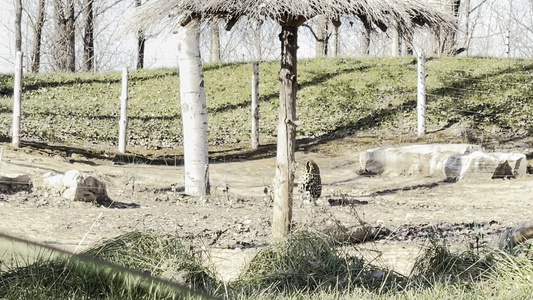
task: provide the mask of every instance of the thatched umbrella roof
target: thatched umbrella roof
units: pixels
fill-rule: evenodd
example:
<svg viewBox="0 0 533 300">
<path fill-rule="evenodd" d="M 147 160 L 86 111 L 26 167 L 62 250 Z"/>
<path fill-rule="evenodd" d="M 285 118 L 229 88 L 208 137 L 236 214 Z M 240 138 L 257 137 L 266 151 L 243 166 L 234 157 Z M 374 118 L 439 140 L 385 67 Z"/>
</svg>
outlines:
<svg viewBox="0 0 533 300">
<path fill-rule="evenodd" d="M 329 19 L 337 19 L 342 16 L 350 15 L 355 16 L 363 16 L 374 22 L 383 22 L 388 19 L 395 20 L 403 30 L 412 30 L 413 24 L 430 26 L 437 24 L 444 28 L 454 28 L 456 21 L 452 13 L 447 13 L 433 1 L 407 0 L 152 0 L 138 8 L 129 22 L 128 27 L 134 29 L 146 29 L 156 24 L 167 23 L 174 26 L 178 21 L 178 17 L 182 24 L 192 17 L 200 17 L 208 19 L 214 16 L 220 16 L 226 18 L 231 24 L 242 15 L 252 19 L 258 19 L 269 18 L 282 24 L 297 17 L 300 22 L 310 19 L 318 15 L 322 15 Z"/>
<path fill-rule="evenodd" d="M 453 16 L 443 11 L 443 7 L 436 7 L 427 2 L 412 0 L 153 0 L 139 8 L 129 21 L 132 29 L 144 30 L 151 26 L 165 21 L 174 28 L 177 24 L 184 26 L 192 20 L 209 19 L 215 17 L 223 17 L 227 19 L 226 28 L 231 28 L 241 16 L 251 19 L 260 19 L 269 18 L 282 25 L 280 36 L 281 45 L 280 100 L 276 169 L 274 181 L 273 230 L 273 239 L 280 239 L 290 232 L 292 221 L 293 192 L 292 192 L 294 179 L 296 126 L 296 97 L 298 88 L 297 79 L 297 28 L 307 20 L 319 15 L 323 16 L 327 19 L 338 20 L 341 16 L 352 15 L 380 25 L 380 28 L 385 28 L 387 22 L 394 22 L 398 30 L 409 31 L 416 25 L 433 25 L 438 24 L 441 29 L 454 28 L 456 23 Z"/>
</svg>

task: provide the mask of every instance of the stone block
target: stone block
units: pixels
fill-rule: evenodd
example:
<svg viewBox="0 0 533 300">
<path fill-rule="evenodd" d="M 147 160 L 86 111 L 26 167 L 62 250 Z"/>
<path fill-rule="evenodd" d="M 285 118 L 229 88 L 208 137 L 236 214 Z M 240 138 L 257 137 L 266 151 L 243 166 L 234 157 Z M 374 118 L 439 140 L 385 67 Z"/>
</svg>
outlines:
<svg viewBox="0 0 533 300">
<path fill-rule="evenodd" d="M 48 173 L 44 175 L 44 184 L 53 192 L 57 193 L 66 199 L 74 201 L 95 202 L 99 203 L 108 199 L 108 197 L 105 183 L 93 176 L 88 175 L 76 170 L 71 170 L 63 174 L 58 174 Z"/>
<path fill-rule="evenodd" d="M 31 190 L 32 184 L 29 176 L 25 174 L 16 174 L 0 173 L 0 190 L 5 191 L 14 191 L 27 190 Z"/>
<path fill-rule="evenodd" d="M 494 174 L 493 178 L 503 178 L 510 177 L 515 178 L 527 175 L 527 166 L 528 162 L 525 154 L 519 153 L 507 153 L 495 152 L 491 155 L 494 155 L 499 162 L 499 165 Z"/>
<path fill-rule="evenodd" d="M 399 147 L 386 147 L 370 149 L 365 151 L 360 154 L 360 166 L 367 172 L 378 174 L 393 176 L 404 175 L 418 175 L 444 177 L 444 166 L 449 156 L 455 154 L 481 150 L 481 146 L 469 144 L 428 144 L 424 145 L 411 145 Z"/>
<path fill-rule="evenodd" d="M 454 154 L 449 157 L 444 168 L 446 176 L 446 181 L 457 181 L 467 179 L 485 180 L 497 178 L 514 178 L 525 175 L 527 162 L 525 154 L 516 153 L 503 153 L 499 152 L 491 153 L 486 153 L 479 151 L 465 154 Z"/>
</svg>

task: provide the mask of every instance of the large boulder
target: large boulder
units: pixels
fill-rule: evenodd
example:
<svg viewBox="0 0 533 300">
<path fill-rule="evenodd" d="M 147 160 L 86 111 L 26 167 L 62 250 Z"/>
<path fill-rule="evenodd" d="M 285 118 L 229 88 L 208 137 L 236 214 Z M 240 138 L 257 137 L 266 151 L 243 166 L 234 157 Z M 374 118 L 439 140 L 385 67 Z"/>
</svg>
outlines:
<svg viewBox="0 0 533 300">
<path fill-rule="evenodd" d="M 456 181 L 466 179 L 475 179 L 484 180 L 494 178 L 515 178 L 526 174 L 527 161 L 525 154 L 515 153 L 503 153 L 499 152 L 485 153 L 480 145 L 464 144 L 430 144 L 426 145 L 413 145 L 398 147 L 385 147 L 366 150 L 360 154 L 360 163 L 365 172 L 391 176 L 406 175 L 416 175 L 440 177 L 448 181 Z"/>
<path fill-rule="evenodd" d="M 108 197 L 105 183 L 93 176 L 82 173 L 77 170 L 70 170 L 63 174 L 58 174 L 48 173 L 44 175 L 44 184 L 48 187 L 51 192 L 54 192 L 69 200 L 76 201 L 93 202 L 100 203 L 108 200 Z"/>
<path fill-rule="evenodd" d="M 476 151 L 471 153 L 459 154 L 450 155 L 446 163 L 444 169 L 447 181 L 456 181 L 466 179 L 486 180 L 496 178 L 515 178 L 526 174 L 526 168 L 527 162 L 525 154 L 515 153 L 503 153 L 499 152 L 491 153 L 485 153 L 480 151 Z"/>
<path fill-rule="evenodd" d="M 371 173 L 394 176 L 403 175 L 419 175 L 444 177 L 444 167 L 450 155 L 481 150 L 481 146 L 469 144 L 428 144 L 426 145 L 411 145 L 399 147 L 386 147 L 370 149 L 362 152 L 360 155 L 360 164 L 364 171 Z"/>
</svg>

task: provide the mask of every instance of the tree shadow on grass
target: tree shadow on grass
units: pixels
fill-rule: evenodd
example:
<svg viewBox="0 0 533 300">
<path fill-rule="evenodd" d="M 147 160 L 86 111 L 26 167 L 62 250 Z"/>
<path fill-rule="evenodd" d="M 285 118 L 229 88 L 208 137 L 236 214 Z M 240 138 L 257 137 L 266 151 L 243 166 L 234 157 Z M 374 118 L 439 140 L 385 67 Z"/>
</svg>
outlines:
<svg viewBox="0 0 533 300">
<path fill-rule="evenodd" d="M 81 73 L 69 74 L 64 74 L 67 78 L 53 80 L 37 79 L 40 77 L 29 77 L 23 79 L 23 88 L 24 92 L 50 88 L 63 87 L 71 87 L 76 85 L 89 86 L 95 84 L 106 84 L 104 85 L 114 84 L 119 85 L 122 81 L 120 72 L 116 72 L 116 74 L 105 74 L 101 76 L 92 76 L 92 78 Z M 157 72 L 134 72 L 130 73 L 129 78 L 130 83 L 133 84 L 139 83 L 150 80 L 158 79 L 169 76 L 178 77 L 179 73 L 178 69 L 168 69 L 165 73 Z M 13 86 L 2 85 L 0 89 L 0 96 L 11 97 L 13 96 Z M 5 79 L 1 75 L 0 78 L 0 84 Z M 63 75 L 61 74 L 57 74 L 58 77 Z"/>
<path fill-rule="evenodd" d="M 311 78 L 299 81 L 299 90 L 307 87 L 316 86 L 323 84 L 326 82 L 344 74 L 356 73 L 357 72 L 362 72 L 370 68 L 369 66 L 361 65 L 361 66 L 343 69 L 334 73 L 312 72 L 308 70 L 307 74 Z M 231 104 L 223 104 L 213 108 L 208 108 L 208 113 L 219 113 L 232 110 L 239 109 L 250 106 L 252 101 L 248 98 L 243 98 L 245 99 L 237 103 Z M 269 102 L 274 100 L 279 99 L 279 92 L 273 92 L 269 94 L 264 94 L 260 95 L 260 102 Z"/>
</svg>

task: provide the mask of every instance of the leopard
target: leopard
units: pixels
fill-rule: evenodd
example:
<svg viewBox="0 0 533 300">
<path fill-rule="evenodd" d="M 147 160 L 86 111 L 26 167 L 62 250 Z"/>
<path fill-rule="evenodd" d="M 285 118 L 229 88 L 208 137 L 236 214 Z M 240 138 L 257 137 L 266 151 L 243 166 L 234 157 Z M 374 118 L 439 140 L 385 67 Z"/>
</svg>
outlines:
<svg viewBox="0 0 533 300">
<path fill-rule="evenodd" d="M 321 195 L 322 191 L 322 186 L 319 166 L 312 160 L 308 160 L 302 167 L 301 174 L 299 179 L 298 190 L 301 200 L 301 207 L 305 203 L 311 203 L 317 206 L 316 201 Z"/>
</svg>

